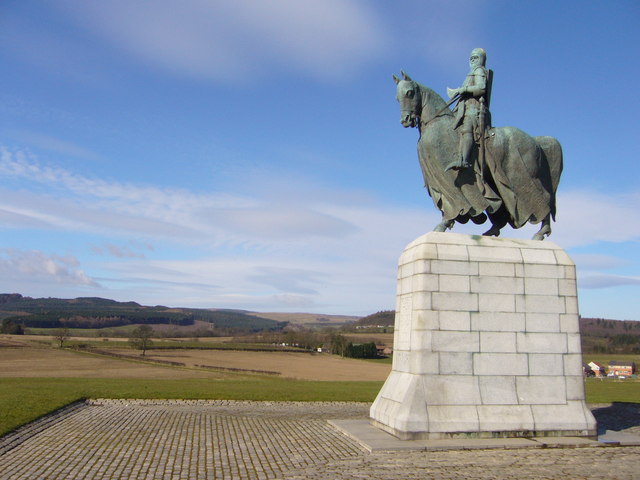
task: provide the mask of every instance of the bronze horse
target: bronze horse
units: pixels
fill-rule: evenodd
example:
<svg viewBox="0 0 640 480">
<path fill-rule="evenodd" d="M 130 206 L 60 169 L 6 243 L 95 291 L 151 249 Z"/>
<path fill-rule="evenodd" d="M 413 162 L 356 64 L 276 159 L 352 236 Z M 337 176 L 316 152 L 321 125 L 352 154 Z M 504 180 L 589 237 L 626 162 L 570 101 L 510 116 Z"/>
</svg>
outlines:
<svg viewBox="0 0 640 480">
<path fill-rule="evenodd" d="M 498 236 L 501 230 L 508 222 L 515 230 L 529 223 L 536 224 L 542 222 L 541 229 L 534 235 L 533 240 L 542 240 L 551 233 L 551 218 L 555 220 L 556 206 L 556 192 L 563 167 L 562 150 L 559 142 L 553 136 L 533 137 L 514 127 L 488 128 L 481 142 L 483 149 L 477 149 L 473 167 L 459 170 L 444 170 L 458 154 L 459 137 L 453 127 L 454 115 L 442 98 L 432 90 L 412 80 L 406 73 L 402 72 L 402 80 L 393 75 L 397 88 L 397 98 L 401 107 L 401 122 L 404 127 L 419 127 L 418 155 L 426 187 L 435 205 L 442 212 L 442 221 L 435 227 L 434 231 L 445 231 L 453 227 L 455 222 L 465 223 L 470 220 L 478 224 L 484 223 L 488 216 L 493 226 L 483 235 Z"/>
</svg>

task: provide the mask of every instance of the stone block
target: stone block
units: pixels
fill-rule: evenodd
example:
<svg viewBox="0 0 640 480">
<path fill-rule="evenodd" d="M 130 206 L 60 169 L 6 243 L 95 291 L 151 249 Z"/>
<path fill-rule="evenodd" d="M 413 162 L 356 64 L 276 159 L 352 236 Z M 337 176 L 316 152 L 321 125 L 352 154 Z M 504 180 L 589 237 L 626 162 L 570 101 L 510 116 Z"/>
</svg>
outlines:
<svg viewBox="0 0 640 480">
<path fill-rule="evenodd" d="M 576 279 L 576 270 L 575 266 L 565 266 L 564 269 L 564 278 L 569 279 Z"/>
<path fill-rule="evenodd" d="M 508 376 L 498 375 L 494 376 L 479 376 L 479 385 L 482 405 L 489 405 L 493 404 L 500 405 L 518 404 L 518 397 L 517 399 L 515 376 Z"/>
<path fill-rule="evenodd" d="M 440 311 L 439 316 L 440 320 L 439 327 L 442 330 L 446 330 L 469 331 L 471 323 L 471 314 L 467 311 Z"/>
<path fill-rule="evenodd" d="M 436 355 L 439 355 L 439 369 L 438 373 L 441 375 L 473 375 L 473 354 L 469 352 L 442 352 Z"/>
<path fill-rule="evenodd" d="M 585 431 L 591 431 L 591 435 L 595 435 L 596 423 L 594 417 L 583 402 L 579 401 L 568 401 L 563 405 L 534 405 L 531 407 L 534 418 L 535 428 L 538 431 Z"/>
<path fill-rule="evenodd" d="M 516 353 L 516 332 L 486 332 L 480 331 L 480 351 L 484 353 Z"/>
<path fill-rule="evenodd" d="M 410 350 L 413 352 L 419 351 L 420 352 L 428 352 L 432 351 L 432 330 L 420 330 L 412 329 L 410 332 L 410 337 L 409 341 L 410 345 Z"/>
<path fill-rule="evenodd" d="M 556 259 L 556 264 L 560 265 L 571 266 L 575 266 L 574 262 L 573 262 L 569 256 L 565 251 L 560 249 L 556 249 L 554 252 Z"/>
<path fill-rule="evenodd" d="M 439 330 L 441 331 L 433 331 L 432 344 L 433 351 L 440 352 L 479 352 L 479 332 L 447 331 Z"/>
<path fill-rule="evenodd" d="M 503 331 L 516 332 L 525 331 L 525 313 L 503 312 L 480 312 L 471 312 L 471 329 L 478 331 Z"/>
<path fill-rule="evenodd" d="M 560 331 L 570 333 L 579 333 L 579 315 L 576 313 L 572 314 L 560 314 Z"/>
<path fill-rule="evenodd" d="M 564 296 L 570 296 L 577 297 L 577 284 L 575 279 L 560 279 L 558 282 L 558 291 L 559 295 Z"/>
<path fill-rule="evenodd" d="M 524 277 L 529 278 L 550 278 L 554 279 L 565 278 L 564 274 L 565 270 L 564 266 L 558 265 L 524 264 Z"/>
<path fill-rule="evenodd" d="M 446 244 L 438 244 L 437 249 L 438 259 L 443 260 L 457 260 L 468 261 L 469 257 L 466 245 Z"/>
<path fill-rule="evenodd" d="M 522 263 L 522 256 L 519 249 L 499 246 L 469 246 L 468 248 L 470 261 L 487 262 L 516 263 Z"/>
<path fill-rule="evenodd" d="M 581 354 L 581 337 L 579 333 L 567 333 L 567 349 L 568 353 L 573 354 Z"/>
<path fill-rule="evenodd" d="M 433 405 L 427 404 L 427 411 L 429 418 L 429 427 L 431 432 L 470 432 L 479 431 L 479 421 L 476 406 L 468 405 Z"/>
<path fill-rule="evenodd" d="M 525 292 L 523 279 L 514 277 L 485 275 L 481 275 L 477 277 L 470 277 L 471 288 L 471 292 L 482 294 L 488 293 L 505 294 L 524 294 Z"/>
<path fill-rule="evenodd" d="M 470 277 L 465 275 L 439 275 L 439 292 L 459 292 L 470 293 Z"/>
<path fill-rule="evenodd" d="M 534 420 L 530 405 L 481 405 L 477 407 L 479 422 L 479 427 L 481 431 L 497 432 L 504 431 L 532 431 L 534 428 Z"/>
<path fill-rule="evenodd" d="M 523 263 L 527 264 L 544 264 L 557 265 L 557 260 L 554 251 L 550 250 L 538 249 L 522 248 L 520 251 L 522 255 Z"/>
<path fill-rule="evenodd" d="M 482 294 L 478 294 L 478 310 L 482 312 L 515 312 L 516 310 L 515 296 L 508 294 L 498 294 L 484 293 Z"/>
<path fill-rule="evenodd" d="M 439 276 L 432 274 L 416 274 L 407 280 L 411 280 L 411 287 L 413 292 L 431 292 L 440 290 L 439 283 Z M 402 293 L 407 293 L 409 292 L 404 292 L 404 288 Z"/>
<path fill-rule="evenodd" d="M 529 374 L 535 376 L 547 375 L 560 376 L 564 375 L 564 358 L 563 354 L 558 354 L 549 353 L 545 354 L 528 354 L 529 368 Z"/>
<path fill-rule="evenodd" d="M 525 376 L 516 378 L 516 385 L 518 400 L 520 404 L 533 405 L 543 404 L 547 405 L 564 404 L 566 401 L 566 385 L 564 376 L 553 376 L 546 375 L 542 376 Z"/>
<path fill-rule="evenodd" d="M 451 261 L 433 260 L 431 262 L 431 272 L 437 274 L 469 275 L 478 275 L 478 262 Z"/>
<path fill-rule="evenodd" d="M 440 328 L 440 322 L 439 318 L 440 312 L 432 310 L 419 310 L 415 309 L 412 314 L 412 328 L 416 330 L 436 330 Z"/>
<path fill-rule="evenodd" d="M 528 357 L 526 354 L 510 353 L 476 353 L 473 358 L 474 364 L 474 374 L 491 376 L 502 375 L 510 375 L 517 376 L 528 375 Z"/>
<path fill-rule="evenodd" d="M 518 352 L 535 353 L 567 353 L 567 341 L 566 334 L 562 333 L 517 333 L 516 338 Z"/>
<path fill-rule="evenodd" d="M 440 370 L 439 356 L 442 355 L 436 352 L 422 351 L 413 351 L 409 353 L 409 373 L 420 375 L 433 374 L 438 374 Z"/>
<path fill-rule="evenodd" d="M 482 276 L 509 277 L 515 277 L 515 264 L 511 263 L 493 262 L 479 262 L 479 274 L 482 278 Z"/>
<path fill-rule="evenodd" d="M 403 265 L 399 266 L 398 270 L 400 279 L 405 279 L 413 276 L 414 274 L 414 263 L 410 262 L 412 263 L 407 263 Z"/>
<path fill-rule="evenodd" d="M 477 376 L 469 375 L 429 375 L 424 377 L 425 397 L 427 405 L 476 405 L 481 403 Z"/>
<path fill-rule="evenodd" d="M 410 352 L 407 350 L 396 350 L 394 349 L 392 369 L 395 371 L 403 373 L 410 373 Z"/>
<path fill-rule="evenodd" d="M 518 307 L 515 311 L 521 311 L 527 313 L 553 313 L 560 314 L 567 313 L 564 298 L 569 298 L 550 295 L 525 295 L 522 297 L 523 302 L 517 302 Z"/>
<path fill-rule="evenodd" d="M 585 397 L 585 392 L 584 379 L 582 375 L 568 375 L 563 378 L 565 378 L 566 384 L 567 400 L 583 400 Z"/>
<path fill-rule="evenodd" d="M 427 260 L 434 259 L 438 258 L 437 245 L 432 243 L 421 243 L 414 248 L 412 252 L 414 256 L 413 260 Z"/>
<path fill-rule="evenodd" d="M 432 301 L 433 309 L 443 311 L 441 310 L 460 311 L 478 311 L 478 295 L 469 293 L 445 292 L 434 292 L 432 295 Z"/>
<path fill-rule="evenodd" d="M 582 355 L 578 353 L 579 354 L 570 354 L 564 355 L 564 367 L 565 375 L 582 375 Z"/>
<path fill-rule="evenodd" d="M 558 279 L 552 278 L 524 278 L 524 293 L 531 295 L 549 295 L 558 296 Z"/>
<path fill-rule="evenodd" d="M 552 313 L 525 313 L 526 331 L 529 332 L 560 332 L 560 319 L 558 314 Z"/>
<path fill-rule="evenodd" d="M 565 307 L 564 312 L 560 312 L 562 313 L 573 314 L 578 314 L 578 302 L 577 297 L 568 296 L 566 297 L 559 297 L 565 299 Z"/>
</svg>

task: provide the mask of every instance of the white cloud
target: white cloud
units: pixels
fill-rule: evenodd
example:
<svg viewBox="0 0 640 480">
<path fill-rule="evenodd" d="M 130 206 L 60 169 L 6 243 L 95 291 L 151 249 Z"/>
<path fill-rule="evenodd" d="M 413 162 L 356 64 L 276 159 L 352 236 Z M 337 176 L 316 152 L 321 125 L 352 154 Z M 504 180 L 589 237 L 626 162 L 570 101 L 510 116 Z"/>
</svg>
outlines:
<svg viewBox="0 0 640 480">
<path fill-rule="evenodd" d="M 371 8 L 363 3 L 347 0 L 326 0 L 317 3 L 301 2 L 294 0 L 237 0 L 233 2 L 204 0 L 187 0 L 177 3 L 171 0 L 156 0 L 152 2 L 134 2 L 127 0 L 112 0 L 108 2 L 88 2 L 76 0 L 55 0 L 51 5 L 64 11 L 80 26 L 92 34 L 100 35 L 111 44 L 149 65 L 165 69 L 177 74 L 216 80 L 239 80 L 241 76 L 262 74 L 274 64 L 319 78 L 334 78 L 352 71 L 380 53 L 385 47 L 386 35 Z"/>
<path fill-rule="evenodd" d="M 602 270 L 618 268 L 628 265 L 630 263 L 629 259 L 625 259 L 605 254 L 571 254 L 571 259 L 581 268 L 591 270 Z"/>
<path fill-rule="evenodd" d="M 71 256 L 48 255 L 40 251 L 30 251 L 15 249 L 5 248 L 0 250 L 0 276 L 5 287 L 13 291 L 11 287 L 27 283 L 39 282 L 44 283 L 51 282 L 59 284 L 99 287 L 98 283 L 85 274 L 79 267 L 79 262 L 75 257 Z"/>
<path fill-rule="evenodd" d="M 640 277 L 635 277 L 619 275 L 591 274 L 587 274 L 579 276 L 578 286 L 581 288 L 592 289 L 596 289 L 629 285 L 640 285 Z"/>
<path fill-rule="evenodd" d="M 615 242 L 636 241 L 640 238 L 640 222 L 638 222 L 638 205 L 640 205 L 640 192 L 611 192 L 605 193 L 583 190 L 575 190 L 565 191 L 561 189 L 558 198 L 558 208 L 557 223 L 553 226 L 554 233 L 550 239 L 566 249 L 601 242 Z"/>
</svg>

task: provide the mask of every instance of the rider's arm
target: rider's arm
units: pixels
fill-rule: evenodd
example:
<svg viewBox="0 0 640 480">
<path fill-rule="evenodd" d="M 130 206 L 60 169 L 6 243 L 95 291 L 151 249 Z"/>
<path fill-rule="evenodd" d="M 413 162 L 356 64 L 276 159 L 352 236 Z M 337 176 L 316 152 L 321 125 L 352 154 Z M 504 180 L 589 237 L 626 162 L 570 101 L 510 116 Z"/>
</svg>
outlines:
<svg viewBox="0 0 640 480">
<path fill-rule="evenodd" d="M 473 76 L 474 78 L 473 85 L 463 85 L 459 90 L 461 94 L 467 93 L 474 97 L 479 97 L 485 95 L 486 91 L 486 86 L 487 76 L 486 71 L 482 68 L 478 68 L 474 71 Z"/>
</svg>

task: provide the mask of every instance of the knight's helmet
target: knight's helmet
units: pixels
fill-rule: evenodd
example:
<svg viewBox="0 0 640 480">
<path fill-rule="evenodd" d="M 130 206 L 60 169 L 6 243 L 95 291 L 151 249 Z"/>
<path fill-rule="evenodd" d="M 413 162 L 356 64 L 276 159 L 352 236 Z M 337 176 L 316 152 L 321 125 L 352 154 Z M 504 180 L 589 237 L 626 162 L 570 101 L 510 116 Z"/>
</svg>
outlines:
<svg viewBox="0 0 640 480">
<path fill-rule="evenodd" d="M 475 54 L 479 56 L 481 60 L 481 64 L 483 67 L 486 66 L 486 51 L 482 48 L 474 48 L 471 52 L 470 56 L 472 56 Z"/>
</svg>

